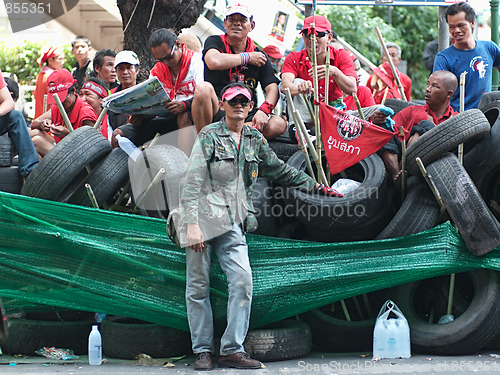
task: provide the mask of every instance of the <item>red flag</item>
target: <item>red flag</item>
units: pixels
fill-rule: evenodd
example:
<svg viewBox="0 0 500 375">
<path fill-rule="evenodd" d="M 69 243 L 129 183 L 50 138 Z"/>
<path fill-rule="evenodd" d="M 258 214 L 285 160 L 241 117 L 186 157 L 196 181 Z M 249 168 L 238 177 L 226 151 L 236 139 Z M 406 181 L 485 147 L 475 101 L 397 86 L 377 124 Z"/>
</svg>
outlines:
<svg viewBox="0 0 500 375">
<path fill-rule="evenodd" d="M 335 174 L 353 165 L 377 151 L 388 142 L 395 133 L 389 131 L 357 117 L 338 110 L 321 102 L 319 108 L 319 116 L 321 127 L 321 133 L 326 157 L 330 168 L 331 174 Z"/>
</svg>

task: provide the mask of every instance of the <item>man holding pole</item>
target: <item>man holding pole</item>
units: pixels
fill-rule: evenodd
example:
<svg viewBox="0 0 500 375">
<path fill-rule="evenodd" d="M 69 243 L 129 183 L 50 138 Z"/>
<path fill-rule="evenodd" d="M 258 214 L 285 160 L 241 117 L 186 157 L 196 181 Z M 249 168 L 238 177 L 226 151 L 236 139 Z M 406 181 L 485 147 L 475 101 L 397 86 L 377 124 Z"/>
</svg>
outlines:
<svg viewBox="0 0 500 375">
<path fill-rule="evenodd" d="M 394 116 L 394 130 L 398 133 L 401 126 L 404 128 L 405 138 L 408 146 L 414 142 L 418 137 L 437 125 L 457 114 L 450 105 L 450 100 L 457 88 L 458 82 L 456 78 L 451 72 L 445 71 L 436 71 L 429 77 L 425 95 L 426 104 L 424 106 L 416 105 L 410 106 L 403 109 Z M 401 142 L 395 135 L 380 151 L 384 163 L 388 172 L 395 182 L 400 177 L 401 173 L 400 158 L 401 160 Z M 378 109 L 371 118 L 372 123 L 382 126 L 385 125 L 387 117 Z"/>
<path fill-rule="evenodd" d="M 293 98 L 295 108 L 301 111 L 301 115 L 306 123 L 312 123 L 307 120 L 307 109 L 304 110 L 303 94 L 308 95 L 313 93 L 313 69 L 311 64 L 312 50 L 311 36 L 314 31 L 316 35 L 316 54 L 318 81 L 318 93 L 320 102 L 325 100 L 325 79 L 327 75 L 326 69 L 328 64 L 328 104 L 342 109 L 344 105 L 342 100 L 343 92 L 349 95 L 356 92 L 356 73 L 352 59 L 349 53 L 343 49 L 338 50 L 329 45 L 332 39 L 331 24 L 325 16 L 310 16 L 305 19 L 303 28 L 301 32 L 305 47 L 302 51 L 292 52 L 287 56 L 283 65 L 281 77 L 281 90 L 284 94 L 288 87 Z"/>
<path fill-rule="evenodd" d="M 67 115 L 73 130 L 85 125 L 94 126 L 97 119 L 97 115 L 91 106 L 87 103 L 81 100 L 76 93 L 76 81 L 68 70 L 64 69 L 57 70 L 49 77 L 48 84 L 48 92 L 47 103 L 52 106 L 51 109 L 32 121 L 30 134 L 38 154 L 40 158 L 44 157 L 62 138 L 69 134 L 70 130 L 65 124 L 64 115 Z M 53 94 L 57 94 L 61 102 L 65 113 L 63 115 L 57 105 L 52 105 L 56 103 Z"/>
<path fill-rule="evenodd" d="M 467 72 L 465 79 L 465 85 L 466 89 L 464 106 L 465 110 L 478 107 L 482 94 L 491 92 L 492 78 L 492 68 L 500 69 L 500 49 L 496 44 L 491 41 L 475 41 L 473 34 L 476 15 L 474 10 L 468 3 L 462 2 L 449 6 L 446 11 L 446 19 L 451 37 L 454 39 L 454 44 L 442 51 L 438 53 L 434 62 L 433 71 L 446 70 L 451 72 L 459 79 L 461 73 Z M 457 90 L 451 100 L 451 105 L 457 112 L 460 107 L 460 96 Z"/>
<path fill-rule="evenodd" d="M 245 125 L 246 119 L 253 106 L 251 89 L 240 83 L 233 83 L 222 89 L 219 105 L 225 116 L 220 121 L 204 127 L 198 135 L 184 176 L 181 182 L 180 213 L 182 221 L 180 241 L 186 252 L 186 303 L 193 350 L 197 357 L 194 366 L 194 370 L 212 370 L 213 339 L 214 334 L 212 308 L 210 302 L 210 273 L 212 252 L 216 255 L 227 278 L 228 287 L 227 324 L 220 343 L 219 367 L 250 369 L 261 368 L 261 363 L 249 357 L 244 351 L 243 344 L 249 325 L 253 286 L 245 232 L 256 230 L 256 220 L 253 214 L 252 194 L 253 186 L 260 174 L 284 185 L 309 191 L 314 191 L 327 196 L 341 196 L 338 192 L 314 181 L 314 179 L 279 160 L 262 134 L 253 127 Z"/>
</svg>

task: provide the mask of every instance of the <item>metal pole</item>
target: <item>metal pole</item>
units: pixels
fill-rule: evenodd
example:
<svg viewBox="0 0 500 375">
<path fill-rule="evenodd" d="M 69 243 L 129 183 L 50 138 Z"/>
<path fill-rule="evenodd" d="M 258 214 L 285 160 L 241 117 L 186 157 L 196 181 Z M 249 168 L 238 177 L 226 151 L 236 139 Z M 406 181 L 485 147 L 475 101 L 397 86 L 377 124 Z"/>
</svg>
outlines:
<svg viewBox="0 0 500 375">
<path fill-rule="evenodd" d="M 499 0 L 490 0 L 491 16 L 491 40 L 498 45 L 499 43 Z M 492 91 L 498 90 L 499 77 L 499 73 L 496 69 L 492 69 Z"/>
</svg>

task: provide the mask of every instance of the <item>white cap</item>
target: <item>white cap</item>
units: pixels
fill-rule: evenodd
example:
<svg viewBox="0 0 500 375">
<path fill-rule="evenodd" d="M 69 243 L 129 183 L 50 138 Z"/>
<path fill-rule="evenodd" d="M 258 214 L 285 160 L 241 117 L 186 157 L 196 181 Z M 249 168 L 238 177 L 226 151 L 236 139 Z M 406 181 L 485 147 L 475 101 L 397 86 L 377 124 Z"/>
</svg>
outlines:
<svg viewBox="0 0 500 375">
<path fill-rule="evenodd" d="M 249 19 L 253 16 L 251 11 L 249 7 L 247 5 L 242 3 L 238 1 L 232 3 L 226 8 L 225 17 L 227 17 L 233 14 L 240 14 Z"/>
<path fill-rule="evenodd" d="M 137 54 L 134 52 L 129 50 L 125 50 L 118 53 L 115 58 L 114 65 L 115 69 L 119 64 L 124 63 L 128 63 L 132 65 L 140 65 L 140 63 Z"/>
</svg>

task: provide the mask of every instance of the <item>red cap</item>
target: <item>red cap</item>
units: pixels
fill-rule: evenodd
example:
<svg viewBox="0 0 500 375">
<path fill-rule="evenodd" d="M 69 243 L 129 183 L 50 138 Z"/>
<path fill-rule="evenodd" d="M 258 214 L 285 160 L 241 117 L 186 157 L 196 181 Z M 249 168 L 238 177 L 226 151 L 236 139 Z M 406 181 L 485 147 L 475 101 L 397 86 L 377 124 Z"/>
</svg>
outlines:
<svg viewBox="0 0 500 375">
<path fill-rule="evenodd" d="M 284 57 L 284 55 L 282 55 L 278 47 L 277 47 L 273 45 L 269 45 L 264 48 L 263 47 L 263 52 L 265 52 L 269 57 L 277 59 L 280 59 Z"/>
<path fill-rule="evenodd" d="M 315 30 L 318 32 L 326 32 L 331 33 L 331 25 L 327 18 L 323 16 L 316 15 L 313 22 L 313 15 L 308 17 L 304 20 L 304 25 L 301 32 L 311 29 L 311 25 L 314 21 L 315 25 Z"/>
<path fill-rule="evenodd" d="M 230 100 L 239 95 L 244 95 L 247 99 L 251 100 L 251 95 L 250 90 L 239 86 L 235 86 L 226 90 L 222 96 L 222 100 Z"/>
<path fill-rule="evenodd" d="M 54 71 L 49 77 L 48 80 L 48 89 L 47 104 L 50 105 L 55 104 L 55 100 L 52 95 L 56 92 L 62 103 L 66 99 L 68 90 L 76 81 L 68 70 L 64 69 Z"/>
</svg>

